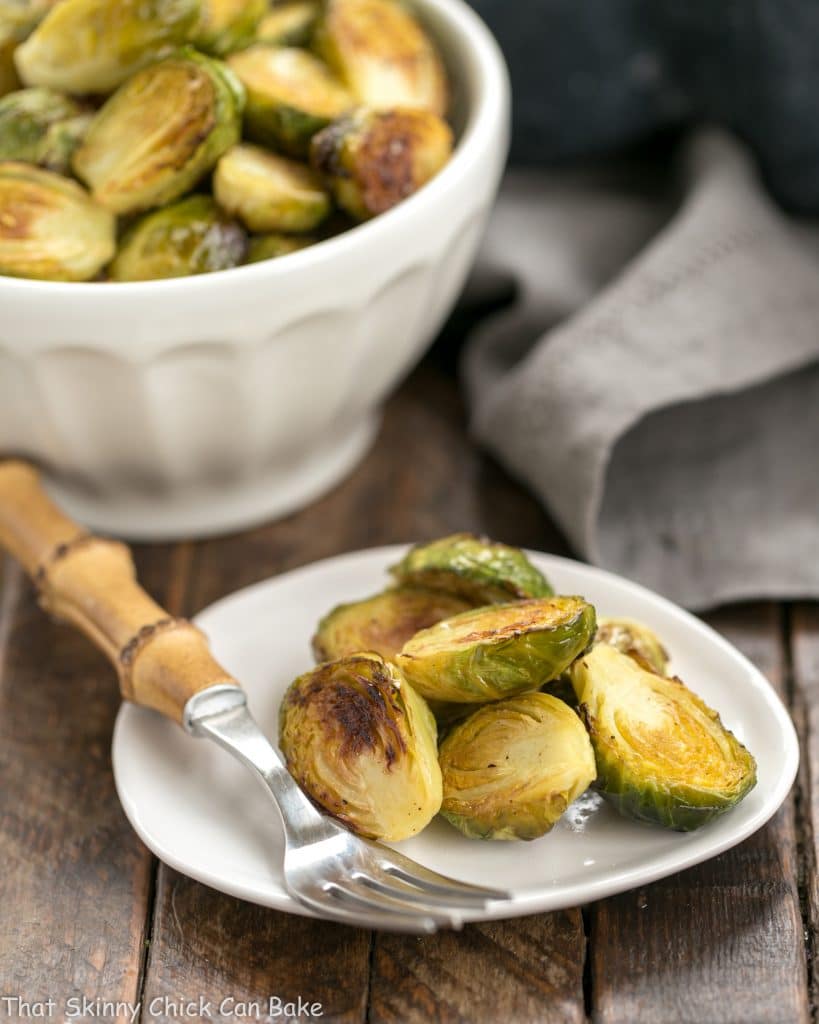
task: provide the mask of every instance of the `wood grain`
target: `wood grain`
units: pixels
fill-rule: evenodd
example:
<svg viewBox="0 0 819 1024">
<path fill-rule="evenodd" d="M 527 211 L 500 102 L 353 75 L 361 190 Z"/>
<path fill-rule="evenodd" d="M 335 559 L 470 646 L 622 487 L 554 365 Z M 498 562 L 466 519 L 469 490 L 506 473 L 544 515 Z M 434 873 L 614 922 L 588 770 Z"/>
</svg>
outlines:
<svg viewBox="0 0 819 1024">
<path fill-rule="evenodd" d="M 791 617 L 791 647 L 793 678 L 793 707 L 801 748 L 798 797 L 798 836 L 804 913 L 807 918 L 807 953 L 810 976 L 811 1005 L 816 1008 L 819 1001 L 819 966 L 815 954 L 819 946 L 819 826 L 819 605 L 800 604 L 794 608 Z"/>
<path fill-rule="evenodd" d="M 36 605 L 34 592 L 16 565 L 5 563 L 0 611 L 0 836 L 0 991 L 30 1000 L 53 997 L 58 1003 L 58 1020 L 66 1000 L 76 997 L 135 1002 L 139 989 L 152 876 L 152 859 L 127 824 L 116 797 L 110 766 L 110 736 L 119 699 L 115 674 L 97 651 L 75 631 L 51 622 Z M 156 580 L 165 553 L 156 548 L 142 559 L 142 568 Z M 27 1018 L 7 1005 L 0 1007 L 0 1020 L 9 1021 Z"/>
<path fill-rule="evenodd" d="M 607 1024 L 702 1024 L 709 1021 L 724 1024 L 796 1024 L 810 1017 L 798 888 L 797 845 L 793 802 L 791 798 L 769 825 L 746 842 L 712 861 L 656 884 L 594 905 L 591 912 L 592 1020 Z M 784 652 L 778 611 L 772 604 L 725 611 L 711 618 L 711 623 L 748 655 L 784 694 Z"/>
<path fill-rule="evenodd" d="M 448 1024 L 494 1024 L 501 1021 L 519 1024 L 572 1024 L 585 1021 L 583 990 L 585 939 L 580 910 L 575 910 L 467 926 L 462 933 L 444 933 L 412 941 L 400 936 L 378 934 L 375 939 L 369 1022 L 373 1024 L 401 1024 L 439 1021 Z"/>
</svg>

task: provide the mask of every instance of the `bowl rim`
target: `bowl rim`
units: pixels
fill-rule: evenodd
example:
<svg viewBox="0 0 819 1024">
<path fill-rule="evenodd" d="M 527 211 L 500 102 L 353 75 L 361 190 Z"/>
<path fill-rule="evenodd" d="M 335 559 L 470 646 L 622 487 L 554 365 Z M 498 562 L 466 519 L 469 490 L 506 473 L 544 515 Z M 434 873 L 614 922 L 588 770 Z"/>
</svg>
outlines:
<svg viewBox="0 0 819 1024">
<path fill-rule="evenodd" d="M 356 249 L 384 238 L 416 217 L 424 204 L 431 206 L 457 190 L 474 162 L 480 160 L 487 141 L 493 139 L 507 116 L 510 102 L 509 74 L 499 44 L 481 17 L 463 0 L 413 0 L 422 17 L 440 18 L 451 35 L 460 40 L 460 62 L 470 86 L 465 124 L 450 161 L 429 183 L 396 206 L 374 218 L 284 257 L 208 273 L 177 278 L 132 282 L 61 282 L 0 275 L 0 292 L 45 292 L 42 298 L 64 297 L 86 302 L 102 297 L 150 295 L 156 299 L 158 293 L 191 296 L 198 292 L 238 281 L 269 280 L 348 256 Z"/>
</svg>

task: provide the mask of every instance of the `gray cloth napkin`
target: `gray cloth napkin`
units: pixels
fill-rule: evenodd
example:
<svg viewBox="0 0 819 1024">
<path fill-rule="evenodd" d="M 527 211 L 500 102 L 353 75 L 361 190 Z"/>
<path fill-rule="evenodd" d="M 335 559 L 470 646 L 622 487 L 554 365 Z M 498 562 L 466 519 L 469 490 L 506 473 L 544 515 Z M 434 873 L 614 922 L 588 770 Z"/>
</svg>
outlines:
<svg viewBox="0 0 819 1024">
<path fill-rule="evenodd" d="M 673 175 L 671 165 L 638 177 L 630 168 L 576 172 L 510 172 L 483 252 L 483 273 L 512 274 L 519 286 L 517 304 L 482 325 L 465 351 L 464 370 L 476 436 L 542 499 L 580 554 L 697 609 L 741 598 L 819 596 L 819 231 L 792 225 L 768 199 L 746 151 L 730 137 L 712 131 L 695 137 L 678 159 L 682 192 L 675 200 L 657 184 Z"/>
</svg>

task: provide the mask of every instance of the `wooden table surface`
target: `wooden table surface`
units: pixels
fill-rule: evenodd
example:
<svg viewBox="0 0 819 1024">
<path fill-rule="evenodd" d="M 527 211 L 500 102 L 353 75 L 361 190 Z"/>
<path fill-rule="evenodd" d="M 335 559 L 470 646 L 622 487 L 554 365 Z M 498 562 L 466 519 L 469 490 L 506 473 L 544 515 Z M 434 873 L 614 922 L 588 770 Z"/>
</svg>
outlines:
<svg viewBox="0 0 819 1024">
<path fill-rule="evenodd" d="M 804 761 L 798 785 L 772 822 L 743 845 L 703 865 L 639 890 L 569 911 L 465 927 L 463 933 L 411 938 L 360 931 L 266 910 L 217 893 L 157 862 L 132 832 L 117 801 L 111 774 L 110 738 L 118 701 L 113 672 L 84 639 L 46 619 L 15 564 L 0 563 L 0 1021 L 31 1020 L 38 1000 L 54 999 L 51 1019 L 64 1020 L 84 996 L 90 1003 L 73 1020 L 129 1020 L 137 1002 L 142 1021 L 216 1020 L 289 1018 L 268 1013 L 268 998 L 321 1004 L 323 1022 L 581 1022 L 588 1019 L 613 1024 L 800 1022 L 817 1018 L 816 970 L 813 957 L 818 915 L 815 818 L 819 809 L 819 611 L 815 606 L 762 603 L 722 609 L 707 619 L 757 664 L 787 701 L 800 731 Z M 377 445 L 353 476 L 309 509 L 278 523 L 224 540 L 137 548 L 138 567 L 146 587 L 176 614 L 189 614 L 240 587 L 322 557 L 364 547 L 473 529 L 516 544 L 565 554 L 565 542 L 534 500 L 470 444 L 454 380 L 439 355 L 426 362 L 390 402 Z M 180 1003 L 204 999 L 204 1012 Z"/>
</svg>

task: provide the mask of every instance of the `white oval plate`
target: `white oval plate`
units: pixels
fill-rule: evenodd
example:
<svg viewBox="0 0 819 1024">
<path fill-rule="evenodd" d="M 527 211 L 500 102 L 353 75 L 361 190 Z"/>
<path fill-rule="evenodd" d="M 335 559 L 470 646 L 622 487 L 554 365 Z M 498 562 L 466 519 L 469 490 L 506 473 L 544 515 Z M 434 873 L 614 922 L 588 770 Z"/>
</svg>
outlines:
<svg viewBox="0 0 819 1024">
<path fill-rule="evenodd" d="M 739 807 L 696 833 L 684 834 L 627 821 L 591 794 L 580 799 L 549 834 L 531 843 L 470 841 L 442 820 L 435 820 L 422 834 L 400 844 L 400 849 L 426 866 L 461 879 L 505 888 L 513 898 L 476 917 L 503 918 L 578 905 L 648 883 L 713 857 L 751 835 L 775 813 L 791 787 L 798 766 L 798 745 L 791 719 L 769 683 L 745 657 L 701 621 L 650 591 L 599 569 L 554 556 L 530 554 L 560 592 L 584 594 L 604 614 L 637 618 L 656 630 L 672 653 L 674 671 L 721 713 L 724 722 L 749 748 L 758 760 L 758 785 Z M 282 847 L 274 808 L 248 771 L 215 745 L 188 737 L 167 719 L 132 705 L 121 707 L 113 738 L 113 765 L 118 793 L 131 824 L 154 853 L 173 868 L 225 893 L 288 912 L 307 913 L 284 890 L 281 873 Z M 309 642 L 318 619 L 335 604 L 372 594 L 386 585 L 385 569 L 400 558 L 406 547 L 385 547 L 346 555 L 320 562 L 241 590 L 204 610 L 195 620 L 209 636 L 217 658 L 244 683 L 255 715 L 268 735 L 275 738 L 279 702 L 290 681 L 312 665 Z"/>
</svg>

